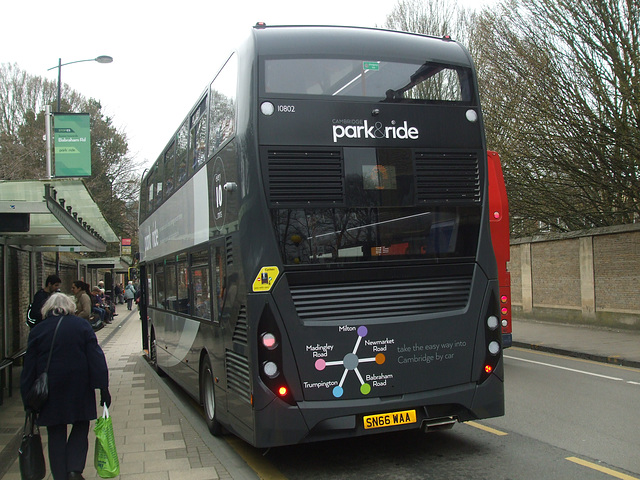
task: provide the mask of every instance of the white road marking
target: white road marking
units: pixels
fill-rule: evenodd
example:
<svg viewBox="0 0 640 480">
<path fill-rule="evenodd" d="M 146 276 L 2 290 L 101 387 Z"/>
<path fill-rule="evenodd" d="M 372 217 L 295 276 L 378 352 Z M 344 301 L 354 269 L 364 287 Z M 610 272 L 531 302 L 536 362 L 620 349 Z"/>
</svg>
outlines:
<svg viewBox="0 0 640 480">
<path fill-rule="evenodd" d="M 604 375 L 566 367 L 555 365 L 537 361 L 531 360 L 510 356 L 504 355 L 504 358 L 507 358 L 520 361 L 549 367 L 583 374 L 602 378 L 617 381 L 623 381 L 623 379 L 621 378 Z"/>
</svg>

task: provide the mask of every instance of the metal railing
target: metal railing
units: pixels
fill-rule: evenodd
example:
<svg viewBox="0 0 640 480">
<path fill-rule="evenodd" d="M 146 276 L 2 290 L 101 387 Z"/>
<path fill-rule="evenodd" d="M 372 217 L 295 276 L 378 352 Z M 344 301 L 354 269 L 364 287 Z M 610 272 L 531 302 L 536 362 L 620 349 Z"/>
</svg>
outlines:
<svg viewBox="0 0 640 480">
<path fill-rule="evenodd" d="M 3 358 L 0 362 L 0 406 L 3 405 L 4 399 L 4 391 L 6 387 L 8 390 L 8 396 L 12 398 L 13 382 L 13 366 L 26 352 L 26 347 L 10 356 Z"/>
</svg>

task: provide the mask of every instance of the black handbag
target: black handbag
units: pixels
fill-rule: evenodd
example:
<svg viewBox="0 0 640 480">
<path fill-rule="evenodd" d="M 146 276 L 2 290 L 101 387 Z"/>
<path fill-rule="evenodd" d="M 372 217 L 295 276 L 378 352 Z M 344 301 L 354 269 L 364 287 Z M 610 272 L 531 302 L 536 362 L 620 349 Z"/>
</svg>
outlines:
<svg viewBox="0 0 640 480">
<path fill-rule="evenodd" d="M 23 435 L 19 451 L 19 465 L 22 480 L 42 480 L 46 474 L 46 468 L 41 438 L 37 424 L 35 422 L 35 412 L 27 412 L 23 431 Z"/>
<path fill-rule="evenodd" d="M 65 317 L 61 317 L 55 329 L 49 354 L 45 370 L 37 378 L 26 396 L 26 406 L 35 412 L 39 412 L 46 402 L 48 398 L 48 373 L 53 347 L 58 330 L 62 320 Z"/>
</svg>

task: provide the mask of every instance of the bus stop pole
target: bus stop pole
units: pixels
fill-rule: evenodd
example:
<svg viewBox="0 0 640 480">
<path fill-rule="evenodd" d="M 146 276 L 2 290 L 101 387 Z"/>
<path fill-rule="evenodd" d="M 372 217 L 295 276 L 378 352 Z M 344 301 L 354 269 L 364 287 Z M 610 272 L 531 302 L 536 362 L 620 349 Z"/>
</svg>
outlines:
<svg viewBox="0 0 640 480">
<path fill-rule="evenodd" d="M 51 120 L 52 116 L 51 111 L 51 106 L 46 104 L 45 109 L 45 125 L 46 147 L 46 179 L 49 180 L 52 178 L 52 162 L 51 139 Z"/>
</svg>

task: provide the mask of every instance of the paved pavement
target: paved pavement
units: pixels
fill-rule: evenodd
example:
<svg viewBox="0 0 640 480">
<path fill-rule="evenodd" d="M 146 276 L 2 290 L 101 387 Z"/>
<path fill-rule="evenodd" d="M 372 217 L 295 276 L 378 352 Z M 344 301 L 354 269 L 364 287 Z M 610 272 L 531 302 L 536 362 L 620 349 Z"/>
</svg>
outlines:
<svg viewBox="0 0 640 480">
<path fill-rule="evenodd" d="M 239 456 L 225 440 L 210 436 L 199 410 L 179 399 L 153 372 L 142 356 L 140 336 L 140 323 L 137 311 L 128 312 L 121 306 L 117 320 L 97 333 L 109 364 L 112 401 L 110 411 L 113 421 L 123 480 L 171 480 L 258 479 L 257 475 Z M 640 332 L 592 328 L 581 326 L 514 320 L 514 346 L 528 348 L 640 368 Z M 11 398 L 6 398 L 0 409 L 0 480 L 20 480 L 17 455 L 24 416 L 19 393 L 16 389 Z M 98 478 L 93 463 L 94 434 L 90 433 L 90 448 L 84 475 L 87 479 Z M 43 442 L 46 450 L 46 429 L 42 429 Z M 45 480 L 53 478 L 48 474 Z"/>
<path fill-rule="evenodd" d="M 580 325 L 570 325 L 547 322 L 521 321 L 513 319 L 513 346 L 528 348 L 602 362 L 640 368 L 640 331 L 634 330 L 609 329 Z"/>
<path fill-rule="evenodd" d="M 140 319 L 136 310 L 129 312 L 122 305 L 114 322 L 96 333 L 105 353 L 109 367 L 112 404 L 109 411 L 112 418 L 121 471 L 120 480 L 171 480 L 258 479 L 256 475 L 226 441 L 211 436 L 199 411 L 191 405 L 185 405 L 156 375 L 142 356 Z M 4 403 L 0 408 L 0 480 L 21 480 L 17 459 L 17 455 L 24 419 L 24 414 L 18 389 L 14 389 L 12 398 L 4 397 Z M 91 429 L 89 436 L 89 452 L 83 476 L 88 479 L 99 478 L 93 465 L 94 435 Z M 46 427 L 41 430 L 47 465 L 47 475 L 44 480 L 52 480 L 48 464 Z M 16 371 L 14 385 L 19 385 Z M 98 407 L 99 415 L 103 407 Z"/>
</svg>

